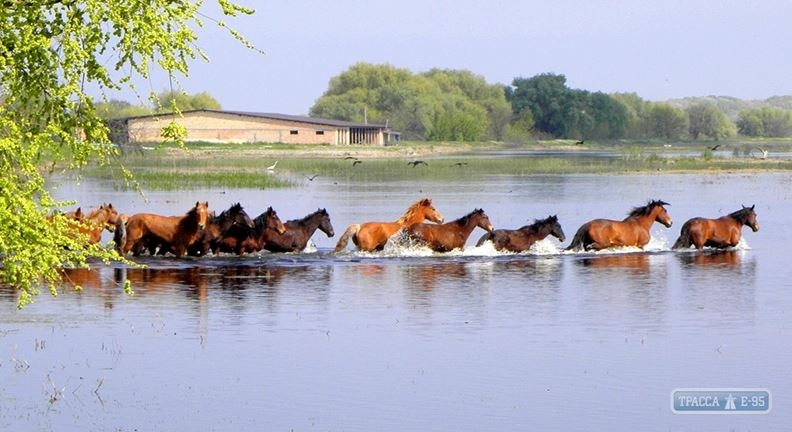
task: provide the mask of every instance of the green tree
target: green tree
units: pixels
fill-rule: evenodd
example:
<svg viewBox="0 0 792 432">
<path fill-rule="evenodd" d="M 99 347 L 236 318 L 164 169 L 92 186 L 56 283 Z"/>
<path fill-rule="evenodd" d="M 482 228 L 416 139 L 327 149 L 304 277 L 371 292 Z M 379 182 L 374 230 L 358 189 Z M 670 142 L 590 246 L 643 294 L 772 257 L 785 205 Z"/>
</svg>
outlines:
<svg viewBox="0 0 792 432">
<path fill-rule="evenodd" d="M 675 107 L 667 103 L 659 103 L 655 102 L 649 104 L 645 121 L 646 123 L 646 129 L 649 137 L 655 137 L 673 140 L 685 137 L 688 129 L 688 118 L 686 113 L 681 109 Z"/>
<path fill-rule="evenodd" d="M 740 112 L 737 123 L 740 133 L 747 136 L 766 137 L 787 137 L 792 136 L 792 111 L 784 109 L 772 107 L 765 107 L 757 109 L 747 109 Z"/>
<path fill-rule="evenodd" d="M 106 102 L 95 102 L 96 110 L 98 114 L 101 118 L 106 120 L 113 119 L 146 115 L 152 114 L 153 112 L 150 108 L 140 105 L 132 105 L 130 102 L 112 99 Z"/>
<path fill-rule="evenodd" d="M 221 110 L 221 104 L 207 92 L 203 92 L 192 95 L 190 95 L 183 91 L 175 90 L 166 90 L 157 95 L 155 102 L 155 111 L 158 113 L 168 113 L 173 111 L 173 107 L 177 106 L 180 111 L 197 110 L 202 109 L 217 110 Z"/>
<path fill-rule="evenodd" d="M 688 117 L 688 131 L 692 139 L 697 140 L 702 136 L 708 137 L 714 140 L 718 140 L 727 137 L 736 135 L 736 126 L 731 122 L 721 110 L 714 105 L 709 103 L 698 103 L 688 106 L 686 110 Z"/>
<path fill-rule="evenodd" d="M 54 201 L 45 187 L 45 175 L 55 169 L 75 169 L 91 161 L 114 164 L 115 148 L 109 144 L 106 127 L 85 88 L 98 88 L 103 94 L 128 86 L 134 76 L 148 76 L 150 69 L 157 67 L 171 74 L 188 74 L 188 60 L 204 55 L 196 44 L 197 36 L 193 29 L 204 24 L 199 20 L 201 3 L 184 0 L 119 0 L 111 2 L 100 0 L 14 0 L 4 1 L 0 13 L 0 132 L 0 283 L 19 289 L 21 306 L 29 302 L 40 287 L 48 287 L 54 293 L 60 281 L 60 269 L 69 266 L 86 266 L 89 258 L 117 259 L 117 255 L 98 246 L 89 246 L 87 237 L 77 235 L 64 217 L 47 217 L 64 204 Z M 222 13 L 228 16 L 253 13 L 226 0 L 218 0 Z M 164 133 L 175 139 L 176 128 L 167 128 Z M 231 35 L 250 45 L 230 29 Z"/>
</svg>

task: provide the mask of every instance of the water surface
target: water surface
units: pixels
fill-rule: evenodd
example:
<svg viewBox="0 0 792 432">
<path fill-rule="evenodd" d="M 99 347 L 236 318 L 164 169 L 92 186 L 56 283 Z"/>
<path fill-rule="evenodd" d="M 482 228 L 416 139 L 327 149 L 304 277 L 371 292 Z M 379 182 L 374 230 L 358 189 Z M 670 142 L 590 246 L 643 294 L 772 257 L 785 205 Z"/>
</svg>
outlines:
<svg viewBox="0 0 792 432">
<path fill-rule="evenodd" d="M 55 193 L 88 207 L 109 201 L 124 212 L 183 213 L 199 200 L 220 211 L 239 201 L 252 217 L 273 205 L 284 220 L 301 217 L 321 207 L 329 211 L 338 237 L 349 223 L 395 219 L 414 201 L 428 195 L 449 221 L 481 206 L 497 228 L 513 228 L 556 213 L 569 239 L 583 222 L 596 217 L 621 218 L 632 208 L 653 199 L 666 200 L 675 223 L 670 230 L 655 224 L 647 251 L 626 250 L 597 253 L 564 253 L 556 240 L 546 240 L 529 253 L 512 255 L 472 246 L 483 232 L 475 230 L 464 252 L 441 255 L 393 246 L 378 254 L 330 254 L 336 241 L 317 231 L 311 253 L 208 257 L 199 259 L 145 258 L 146 270 L 114 266 L 69 272 L 70 279 L 84 287 L 82 292 L 65 291 L 55 298 L 43 294 L 22 312 L 15 309 L 15 292 L 0 292 L 0 430 L 221 430 L 423 431 L 542 430 L 675 431 L 728 430 L 786 431 L 792 420 L 788 406 L 792 404 L 788 313 L 792 304 L 788 248 L 791 175 L 767 174 L 504 176 L 420 184 L 410 181 L 358 185 L 337 179 L 319 179 L 289 190 L 211 190 L 148 194 L 148 200 L 91 182 L 61 185 Z M 685 219 L 696 216 L 716 217 L 738 209 L 754 203 L 762 229 L 757 234 L 744 229 L 744 242 L 733 251 L 701 253 L 668 251 Z M 671 390 L 682 387 L 769 388 L 773 395 L 773 411 L 768 415 L 716 416 L 674 415 L 669 404 Z M 123 294 L 123 281 L 132 280 L 136 295 Z"/>
</svg>

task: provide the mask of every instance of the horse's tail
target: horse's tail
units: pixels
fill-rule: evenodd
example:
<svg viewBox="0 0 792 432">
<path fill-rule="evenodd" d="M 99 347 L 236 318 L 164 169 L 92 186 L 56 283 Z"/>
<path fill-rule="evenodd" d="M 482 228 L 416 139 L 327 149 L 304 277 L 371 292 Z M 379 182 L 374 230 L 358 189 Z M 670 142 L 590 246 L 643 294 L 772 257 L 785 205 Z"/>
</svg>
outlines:
<svg viewBox="0 0 792 432">
<path fill-rule="evenodd" d="M 690 247 L 693 243 L 689 228 L 687 222 L 681 229 L 680 235 L 672 247 L 672 249 L 686 249 Z"/>
<path fill-rule="evenodd" d="M 488 240 L 492 240 L 494 236 L 493 235 L 492 233 L 485 233 L 478 241 L 476 244 L 476 247 L 480 247 L 481 246 Z"/>
<path fill-rule="evenodd" d="M 574 236 L 569 246 L 564 250 L 573 251 L 581 251 L 585 250 L 586 242 L 587 237 L 588 239 L 588 234 L 589 222 L 580 227 Z"/>
<path fill-rule="evenodd" d="M 338 253 L 346 249 L 349 239 L 356 235 L 360 229 L 361 225 L 359 224 L 351 224 L 346 230 L 340 238 L 334 250 L 334 253 Z"/>
</svg>

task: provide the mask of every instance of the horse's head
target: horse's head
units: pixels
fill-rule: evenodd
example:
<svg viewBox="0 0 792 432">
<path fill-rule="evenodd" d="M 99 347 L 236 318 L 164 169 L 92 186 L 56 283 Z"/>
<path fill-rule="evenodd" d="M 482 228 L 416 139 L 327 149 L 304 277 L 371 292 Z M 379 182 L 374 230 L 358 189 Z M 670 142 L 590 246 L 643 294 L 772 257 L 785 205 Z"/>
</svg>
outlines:
<svg viewBox="0 0 792 432">
<path fill-rule="evenodd" d="M 208 221 L 210 213 L 208 205 L 208 201 L 203 203 L 196 202 L 195 206 L 193 210 L 195 212 L 198 224 L 198 229 L 204 229 Z"/>
<path fill-rule="evenodd" d="M 488 217 L 482 209 L 477 209 L 470 215 L 475 218 L 476 218 L 476 222 L 477 226 L 489 232 L 493 232 L 494 228 L 490 221 Z"/>
<path fill-rule="evenodd" d="M 759 229 L 759 224 L 757 220 L 757 216 L 754 210 L 755 205 L 750 206 L 752 207 L 747 207 L 743 206 L 742 212 L 744 212 L 743 223 L 751 228 L 753 232 L 757 232 Z"/>
<path fill-rule="evenodd" d="M 655 217 L 654 220 L 662 224 L 667 227 L 671 227 L 673 222 L 670 216 L 664 206 L 671 204 L 665 202 L 661 200 L 657 200 L 649 203 L 651 210 Z"/>
<path fill-rule="evenodd" d="M 559 222 L 558 221 L 557 215 L 553 215 L 546 219 L 547 223 L 551 225 L 551 229 L 550 234 L 554 236 L 561 242 L 565 242 L 565 235 Z"/>
<path fill-rule="evenodd" d="M 235 203 L 237 204 L 232 205 L 228 210 L 221 213 L 221 218 L 225 219 L 221 223 L 228 223 L 229 226 L 236 225 L 243 226 L 251 229 L 255 226 L 252 220 L 242 207 L 240 203 Z"/>
<path fill-rule="evenodd" d="M 272 207 L 268 207 L 268 208 L 264 214 L 265 229 L 275 230 L 280 234 L 286 233 L 286 229 L 282 222 L 278 216 L 276 211 Z"/>
<path fill-rule="evenodd" d="M 334 230 L 328 213 L 325 208 L 317 210 L 317 213 L 320 217 L 320 223 L 318 228 L 328 236 L 326 237 L 334 237 Z"/>
<path fill-rule="evenodd" d="M 118 213 L 111 203 L 107 203 L 99 207 L 102 212 L 102 219 L 103 227 L 107 230 L 111 232 L 115 230 L 116 226 L 116 222 L 119 217 Z"/>
<path fill-rule="evenodd" d="M 420 201 L 420 209 L 424 219 L 437 223 L 444 223 L 444 216 L 435 208 L 433 206 L 430 199 L 425 198 Z"/>
</svg>

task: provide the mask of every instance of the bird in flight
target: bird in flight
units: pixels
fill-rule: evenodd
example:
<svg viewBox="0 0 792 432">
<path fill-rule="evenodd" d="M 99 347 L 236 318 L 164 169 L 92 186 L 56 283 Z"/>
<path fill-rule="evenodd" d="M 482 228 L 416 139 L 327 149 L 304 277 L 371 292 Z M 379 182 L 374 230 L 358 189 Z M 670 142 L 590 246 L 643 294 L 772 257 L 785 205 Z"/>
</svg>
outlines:
<svg viewBox="0 0 792 432">
<path fill-rule="evenodd" d="M 428 164 L 424 161 L 420 160 L 416 160 L 414 161 L 408 162 L 408 165 L 412 165 L 414 167 L 421 164 L 428 166 Z"/>
<path fill-rule="evenodd" d="M 268 167 L 266 169 L 271 172 L 274 171 L 278 163 L 278 161 L 275 161 L 275 163 Z"/>
<path fill-rule="evenodd" d="M 717 144 L 713 146 L 709 149 L 712 151 L 714 151 L 717 150 L 721 145 L 721 144 Z"/>
<path fill-rule="evenodd" d="M 453 166 L 457 166 L 460 167 L 468 165 L 468 163 L 466 162 L 456 162 L 458 163 L 454 163 Z"/>
<path fill-rule="evenodd" d="M 362 161 L 358 159 L 355 159 L 352 164 L 353 167 L 357 165 L 358 164 L 362 163 Z"/>
<path fill-rule="evenodd" d="M 318 175 L 319 174 L 315 174 L 311 176 L 306 176 L 306 177 L 309 181 L 313 181 Z"/>
</svg>

